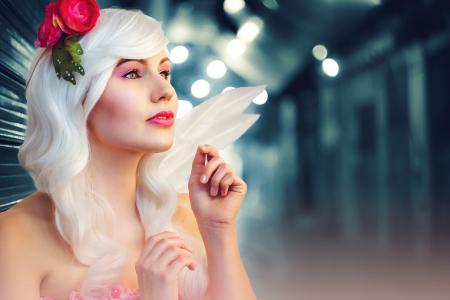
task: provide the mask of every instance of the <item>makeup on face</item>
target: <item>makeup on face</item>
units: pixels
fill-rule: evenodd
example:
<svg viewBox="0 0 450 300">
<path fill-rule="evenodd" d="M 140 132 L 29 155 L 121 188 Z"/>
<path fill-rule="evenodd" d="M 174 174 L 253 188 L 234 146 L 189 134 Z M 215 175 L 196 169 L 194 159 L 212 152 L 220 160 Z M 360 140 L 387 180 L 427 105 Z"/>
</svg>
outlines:
<svg viewBox="0 0 450 300">
<path fill-rule="evenodd" d="M 166 127 L 170 127 L 172 126 L 174 122 L 173 119 L 160 119 L 156 118 L 149 121 L 148 122 L 152 124 L 154 124 L 160 126 Z"/>
<path fill-rule="evenodd" d="M 147 122 L 157 125 L 170 127 L 171 126 L 173 125 L 174 121 L 174 115 L 172 111 L 168 110 L 169 111 L 161 111 L 152 116 L 151 118 L 147 119 Z"/>
<path fill-rule="evenodd" d="M 147 68 L 149 67 L 149 63 L 147 60 L 143 59 L 129 59 L 121 58 L 114 69 L 119 70 L 118 75 L 119 76 L 126 79 L 137 79 L 143 76 L 143 74 L 139 72 L 140 68 L 133 67 L 123 68 L 118 68 L 121 66 L 126 63 L 131 62 L 136 62 L 143 66 Z M 163 57 L 159 63 L 159 71 L 160 73 L 164 73 L 166 77 L 164 78 L 169 79 L 171 66 L 169 57 Z M 127 77 L 129 73 L 130 74 L 132 74 L 135 73 L 140 77 L 131 78 Z"/>
<path fill-rule="evenodd" d="M 116 65 L 116 70 L 117 77 L 126 81 L 129 80 L 138 80 L 142 77 L 146 76 L 150 72 L 150 68 L 151 62 L 145 59 L 132 59 L 122 58 Z M 166 109 L 166 110 L 157 111 L 149 118 L 145 121 L 153 125 L 157 125 L 159 127 L 171 127 L 174 123 L 174 112 Z M 159 74 L 163 74 L 164 80 L 170 81 L 170 68 L 171 66 L 169 57 L 164 57 L 159 61 L 158 70 Z"/>
</svg>

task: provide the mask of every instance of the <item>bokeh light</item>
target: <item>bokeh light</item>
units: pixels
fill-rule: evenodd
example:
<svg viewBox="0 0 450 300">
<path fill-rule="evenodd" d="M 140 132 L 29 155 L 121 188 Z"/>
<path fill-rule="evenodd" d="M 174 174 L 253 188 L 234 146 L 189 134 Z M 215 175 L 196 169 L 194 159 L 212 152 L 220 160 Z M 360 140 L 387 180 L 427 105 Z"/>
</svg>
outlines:
<svg viewBox="0 0 450 300">
<path fill-rule="evenodd" d="M 262 92 L 257 96 L 253 99 L 253 103 L 257 104 L 258 105 L 262 105 L 267 102 L 268 98 L 268 94 L 266 90 L 265 90 Z"/>
<path fill-rule="evenodd" d="M 208 95 L 210 91 L 210 85 L 208 81 L 201 79 L 196 81 L 192 84 L 191 91 L 192 95 L 197 98 L 202 98 Z"/>
<path fill-rule="evenodd" d="M 260 32 L 263 23 L 262 22 L 259 18 L 254 17 L 244 23 L 239 29 L 237 34 L 238 38 L 246 42 L 252 42 Z"/>
<path fill-rule="evenodd" d="M 227 13 L 232 14 L 234 14 L 240 11 L 245 7 L 245 3 L 244 0 L 225 0 L 223 4 L 224 9 Z"/>
<path fill-rule="evenodd" d="M 179 119 L 185 116 L 193 107 L 192 103 L 190 101 L 186 100 L 178 100 L 178 111 L 176 117 L 178 119 Z"/>
<path fill-rule="evenodd" d="M 246 47 L 245 43 L 241 40 L 237 38 L 235 38 L 230 41 L 227 46 L 227 53 L 231 56 L 240 56 L 245 52 L 246 48 Z"/>
<path fill-rule="evenodd" d="M 317 60 L 322 61 L 327 58 L 328 52 L 326 47 L 320 44 L 313 47 L 312 52 L 313 55 Z"/>
<path fill-rule="evenodd" d="M 335 77 L 338 75 L 339 71 L 339 66 L 337 62 L 334 59 L 328 58 L 322 62 L 322 68 L 325 74 L 331 77 Z"/>
<path fill-rule="evenodd" d="M 218 60 L 213 60 L 215 61 L 210 62 L 207 67 L 207 74 L 212 78 L 216 79 L 220 78 L 224 76 L 227 70 L 226 66 L 222 61 Z"/>
<path fill-rule="evenodd" d="M 183 46 L 175 46 L 170 52 L 170 59 L 173 63 L 178 64 L 182 63 L 186 61 L 189 55 L 189 52 L 187 48 Z"/>
</svg>

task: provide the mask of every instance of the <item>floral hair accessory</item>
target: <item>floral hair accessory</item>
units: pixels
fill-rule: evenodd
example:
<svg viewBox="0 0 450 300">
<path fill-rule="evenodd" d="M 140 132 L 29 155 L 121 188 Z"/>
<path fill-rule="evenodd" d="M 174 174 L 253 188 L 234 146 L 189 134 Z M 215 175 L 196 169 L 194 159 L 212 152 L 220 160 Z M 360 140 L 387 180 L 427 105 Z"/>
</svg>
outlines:
<svg viewBox="0 0 450 300">
<path fill-rule="evenodd" d="M 34 47 L 52 48 L 52 60 L 58 79 L 62 78 L 70 82 L 75 85 L 76 83 L 73 72 L 77 72 L 84 76 L 84 70 L 81 64 L 81 57 L 83 50 L 78 41 L 83 35 L 94 27 L 100 14 L 100 10 L 98 5 L 95 0 L 59 0 L 49 3 L 45 8 L 46 12 L 44 20 L 40 23 L 37 34 L 37 38 L 34 43 Z"/>
</svg>

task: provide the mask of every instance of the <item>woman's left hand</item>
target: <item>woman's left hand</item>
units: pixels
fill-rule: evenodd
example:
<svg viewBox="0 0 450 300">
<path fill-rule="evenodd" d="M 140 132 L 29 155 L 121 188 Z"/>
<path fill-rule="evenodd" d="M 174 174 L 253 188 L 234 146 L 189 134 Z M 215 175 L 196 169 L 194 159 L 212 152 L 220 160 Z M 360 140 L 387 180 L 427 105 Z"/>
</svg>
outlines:
<svg viewBox="0 0 450 300">
<path fill-rule="evenodd" d="M 198 147 L 192 163 L 192 169 L 188 184 L 189 190 L 189 197 L 191 202 L 191 206 L 198 223 L 199 227 L 205 226 L 209 228 L 221 228 L 235 224 L 235 220 L 244 198 L 247 191 L 247 185 L 241 178 L 236 175 L 228 164 L 219 156 L 219 152 L 215 147 L 206 144 Z M 205 166 L 205 153 L 209 157 Z M 205 175 L 205 180 L 200 181 L 203 175 Z"/>
</svg>

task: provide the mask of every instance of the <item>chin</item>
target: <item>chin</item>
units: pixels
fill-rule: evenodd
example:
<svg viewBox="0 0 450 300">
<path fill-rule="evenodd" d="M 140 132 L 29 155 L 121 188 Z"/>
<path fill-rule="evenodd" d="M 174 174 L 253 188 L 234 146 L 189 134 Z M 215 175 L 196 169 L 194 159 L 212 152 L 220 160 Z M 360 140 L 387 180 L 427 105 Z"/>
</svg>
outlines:
<svg viewBox="0 0 450 300">
<path fill-rule="evenodd" d="M 162 144 L 156 145 L 155 144 L 153 148 L 152 146 L 152 151 L 150 152 L 157 153 L 164 152 L 169 150 L 173 145 L 173 141 L 172 141 L 169 143 Z"/>
</svg>

